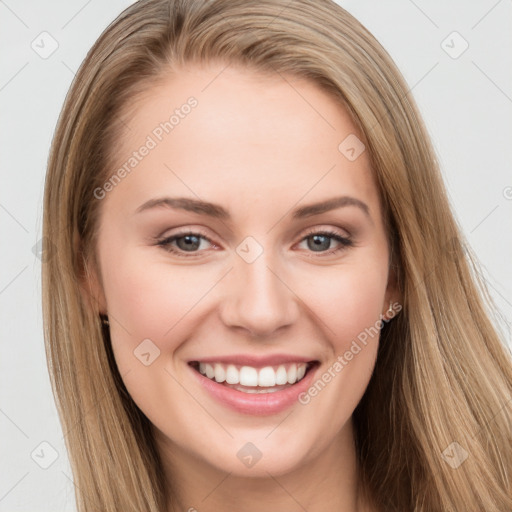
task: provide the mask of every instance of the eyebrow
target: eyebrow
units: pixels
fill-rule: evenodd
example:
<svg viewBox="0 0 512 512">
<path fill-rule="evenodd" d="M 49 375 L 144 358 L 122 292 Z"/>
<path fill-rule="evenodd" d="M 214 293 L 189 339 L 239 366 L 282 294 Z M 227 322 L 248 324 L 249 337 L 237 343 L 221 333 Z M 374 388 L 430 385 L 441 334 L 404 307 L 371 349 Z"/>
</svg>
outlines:
<svg viewBox="0 0 512 512">
<path fill-rule="evenodd" d="M 136 209 L 135 214 L 155 208 L 167 208 L 178 209 L 223 220 L 231 220 L 231 215 L 222 205 L 196 199 L 183 197 L 161 197 L 148 200 Z M 317 215 L 339 208 L 349 206 L 354 206 L 362 210 L 371 221 L 368 205 L 359 199 L 349 196 L 340 196 L 300 207 L 294 210 L 292 214 L 292 219 L 302 219 Z"/>
</svg>

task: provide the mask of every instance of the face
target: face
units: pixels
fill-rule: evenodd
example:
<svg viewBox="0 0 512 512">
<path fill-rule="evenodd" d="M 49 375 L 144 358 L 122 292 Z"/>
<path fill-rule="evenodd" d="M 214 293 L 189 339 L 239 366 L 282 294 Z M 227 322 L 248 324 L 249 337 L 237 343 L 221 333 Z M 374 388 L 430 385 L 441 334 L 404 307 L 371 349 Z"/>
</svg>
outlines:
<svg viewBox="0 0 512 512">
<path fill-rule="evenodd" d="M 311 82 L 290 77 L 266 77 L 243 69 L 209 67 L 184 70 L 137 99 L 124 119 L 128 126 L 115 151 L 117 164 L 108 183 L 94 193 L 101 209 L 97 250 L 99 269 L 93 286 L 103 311 L 109 315 L 113 353 L 129 394 L 152 423 L 160 447 L 171 457 L 182 452 L 197 463 L 241 475 L 278 475 L 302 467 L 350 437 L 352 413 L 362 397 L 374 367 L 378 345 L 375 326 L 394 298 L 388 274 L 388 247 L 378 193 L 361 136 L 342 106 Z"/>
</svg>

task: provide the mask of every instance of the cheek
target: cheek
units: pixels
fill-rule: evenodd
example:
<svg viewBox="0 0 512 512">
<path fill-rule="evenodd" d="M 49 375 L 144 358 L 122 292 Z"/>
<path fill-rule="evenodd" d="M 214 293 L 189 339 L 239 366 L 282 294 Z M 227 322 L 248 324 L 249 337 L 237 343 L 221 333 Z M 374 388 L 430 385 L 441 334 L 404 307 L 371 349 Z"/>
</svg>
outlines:
<svg viewBox="0 0 512 512">
<path fill-rule="evenodd" d="M 331 274 L 316 275 L 314 287 L 308 286 L 309 294 L 306 293 L 306 285 L 299 294 L 310 297 L 308 303 L 316 320 L 316 324 L 322 331 L 323 338 L 327 341 L 326 359 L 310 388 L 300 401 L 303 405 L 314 408 L 315 414 L 307 415 L 306 421 L 311 422 L 310 427 L 314 427 L 315 418 L 323 415 L 331 417 L 332 421 L 326 431 L 332 431 L 333 435 L 347 420 L 363 395 L 373 371 L 377 355 L 380 331 L 382 325 L 381 316 L 387 281 L 387 269 L 379 261 L 369 260 L 365 264 L 361 258 L 360 263 L 339 268 L 335 277 Z"/>
<path fill-rule="evenodd" d="M 387 278 L 387 273 L 386 269 L 369 261 L 366 265 L 362 262 L 357 265 L 349 265 L 323 273 L 318 273 L 310 280 L 308 285 L 304 285 L 298 293 L 311 309 L 317 319 L 317 324 L 321 327 L 326 338 L 337 353 L 344 352 L 352 341 L 368 328 L 375 325 L 380 318 L 385 297 Z"/>
<path fill-rule="evenodd" d="M 186 336 L 184 330 L 200 301 L 211 288 L 215 281 L 211 273 L 207 274 L 198 267 L 173 266 L 158 262 L 148 263 L 141 252 L 140 256 L 126 257 L 106 267 L 108 278 L 104 284 L 109 313 L 115 318 L 110 322 L 112 343 L 118 365 L 129 367 L 133 364 L 133 352 L 143 340 L 149 339 L 163 352 L 173 352 Z"/>
<path fill-rule="evenodd" d="M 199 308 L 199 302 L 212 286 L 212 280 L 195 268 L 175 267 L 159 262 L 149 263 L 142 252 L 106 264 L 108 279 L 104 284 L 109 313 L 114 317 L 110 322 L 111 343 L 116 363 L 128 392 L 136 404 L 153 423 L 165 426 L 171 419 L 176 425 L 180 424 L 180 407 L 176 407 L 176 401 L 183 397 L 183 390 L 174 377 L 175 369 L 172 363 L 172 356 L 181 344 L 185 343 L 191 332 L 190 320 Z"/>
</svg>

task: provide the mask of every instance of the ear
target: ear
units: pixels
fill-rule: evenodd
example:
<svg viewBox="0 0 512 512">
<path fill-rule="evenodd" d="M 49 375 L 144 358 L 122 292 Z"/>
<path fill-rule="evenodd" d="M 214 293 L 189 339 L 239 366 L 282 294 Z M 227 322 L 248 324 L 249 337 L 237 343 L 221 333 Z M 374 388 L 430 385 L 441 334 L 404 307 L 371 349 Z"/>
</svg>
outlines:
<svg viewBox="0 0 512 512">
<path fill-rule="evenodd" d="M 93 311 L 96 311 L 100 314 L 107 314 L 108 310 L 102 282 L 101 272 L 95 257 L 89 258 L 84 250 L 82 241 L 77 238 L 75 241 L 76 253 L 80 262 L 79 269 L 79 274 L 78 278 L 81 292 L 84 303 L 88 303 Z"/>
<path fill-rule="evenodd" d="M 388 278 L 382 314 L 385 319 L 392 319 L 402 308 L 402 294 L 400 290 L 398 279 L 398 274 L 396 266 L 392 262 L 389 267 Z"/>
</svg>

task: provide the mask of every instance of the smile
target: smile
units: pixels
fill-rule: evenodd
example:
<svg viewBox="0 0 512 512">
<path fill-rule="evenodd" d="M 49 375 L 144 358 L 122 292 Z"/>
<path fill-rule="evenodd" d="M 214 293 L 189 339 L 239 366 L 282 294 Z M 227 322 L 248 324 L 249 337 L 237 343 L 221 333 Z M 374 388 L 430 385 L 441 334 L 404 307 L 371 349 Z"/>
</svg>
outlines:
<svg viewBox="0 0 512 512">
<path fill-rule="evenodd" d="M 297 397 L 303 390 L 307 388 L 312 377 L 313 371 L 319 365 L 318 361 L 300 362 L 289 362 L 272 365 L 258 365 L 238 364 L 213 361 L 204 362 L 192 361 L 188 363 L 210 396 L 222 404 L 242 413 L 258 415 L 276 413 L 292 405 L 297 401 Z"/>
<path fill-rule="evenodd" d="M 225 383 L 228 385 L 239 385 L 243 387 L 253 387 L 272 388 L 278 386 L 292 385 L 301 380 L 305 375 L 307 367 L 307 363 L 292 363 L 287 365 L 271 366 L 267 366 L 260 369 L 250 366 L 244 366 L 240 367 L 232 364 L 227 365 L 220 363 L 199 363 L 199 372 L 208 378 L 214 380 L 219 383 Z"/>
</svg>

